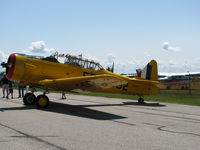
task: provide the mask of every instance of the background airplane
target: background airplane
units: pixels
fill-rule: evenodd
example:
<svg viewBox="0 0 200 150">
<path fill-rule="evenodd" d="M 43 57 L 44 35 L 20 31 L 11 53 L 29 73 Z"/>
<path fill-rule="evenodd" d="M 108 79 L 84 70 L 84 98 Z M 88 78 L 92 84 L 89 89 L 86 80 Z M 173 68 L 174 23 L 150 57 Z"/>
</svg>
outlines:
<svg viewBox="0 0 200 150">
<path fill-rule="evenodd" d="M 60 63 L 54 56 L 45 57 L 28 55 L 16 53 L 9 55 L 7 63 L 2 63 L 2 67 L 6 67 L 6 75 L 9 80 L 16 81 L 23 85 L 28 85 L 34 88 L 39 87 L 45 89 L 44 94 L 35 96 L 34 92 L 28 93 L 24 96 L 23 101 L 25 105 L 31 105 L 35 103 L 38 108 L 43 108 L 49 106 L 49 100 L 46 94 L 48 90 L 68 91 L 79 92 L 92 92 L 109 93 L 126 94 L 139 95 L 138 103 L 144 103 L 143 95 L 153 95 L 157 94 L 159 90 L 158 86 L 159 84 L 158 79 L 157 62 L 153 60 L 147 64 L 147 65 L 142 71 L 140 76 L 133 78 L 129 78 L 109 71 L 104 69 L 100 64 L 95 62 L 69 55 L 64 56 L 66 57 L 64 63 Z"/>
<path fill-rule="evenodd" d="M 193 85 L 194 84 L 198 84 L 199 82 L 200 72 L 188 72 L 186 73 L 160 73 L 159 78 L 159 80 L 162 84 L 164 86 L 160 88 L 163 89 L 176 89 L 187 90 L 192 85 L 190 85 L 192 82 L 193 88 L 196 85 Z"/>
</svg>

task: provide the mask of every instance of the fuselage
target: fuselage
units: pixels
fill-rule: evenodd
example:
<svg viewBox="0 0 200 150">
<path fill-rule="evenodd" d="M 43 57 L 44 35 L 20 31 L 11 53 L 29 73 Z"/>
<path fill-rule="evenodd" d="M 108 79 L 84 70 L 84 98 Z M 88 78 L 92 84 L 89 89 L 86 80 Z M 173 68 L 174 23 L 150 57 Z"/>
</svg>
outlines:
<svg viewBox="0 0 200 150">
<path fill-rule="evenodd" d="M 153 95 L 157 94 L 158 90 L 157 85 L 156 87 L 157 81 L 152 81 L 146 80 L 139 78 L 130 78 L 107 71 L 97 64 L 88 63 L 86 68 L 84 66 L 82 61 L 81 64 L 79 59 L 79 64 L 75 63 L 75 62 L 71 64 L 69 63 L 65 64 L 57 62 L 53 62 L 36 58 L 26 57 L 28 56 L 23 56 L 15 54 L 11 54 L 9 57 L 8 61 L 11 65 L 11 67 L 7 69 L 6 74 L 7 72 L 7 78 L 13 81 L 15 81 L 19 82 L 24 85 L 29 85 L 34 87 L 41 86 L 40 84 L 39 86 L 39 81 L 49 79 L 57 79 L 77 77 L 84 76 L 88 76 L 106 74 L 112 75 L 125 81 L 126 83 L 108 88 L 95 91 L 95 92 L 112 93 L 131 94 L 135 94 L 140 96 L 147 95 Z M 89 65 L 93 66 L 90 69 Z"/>
</svg>

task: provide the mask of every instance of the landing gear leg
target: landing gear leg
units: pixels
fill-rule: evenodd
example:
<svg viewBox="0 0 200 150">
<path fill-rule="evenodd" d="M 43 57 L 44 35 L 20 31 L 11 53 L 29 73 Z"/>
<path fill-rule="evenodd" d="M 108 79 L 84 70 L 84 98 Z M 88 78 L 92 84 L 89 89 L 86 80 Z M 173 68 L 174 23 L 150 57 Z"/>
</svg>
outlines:
<svg viewBox="0 0 200 150">
<path fill-rule="evenodd" d="M 48 88 L 45 88 L 44 93 L 43 91 L 43 95 L 49 94 L 49 92 Z"/>
<path fill-rule="evenodd" d="M 144 104 L 144 100 L 141 96 L 138 100 L 139 105 L 140 104 Z"/>
</svg>

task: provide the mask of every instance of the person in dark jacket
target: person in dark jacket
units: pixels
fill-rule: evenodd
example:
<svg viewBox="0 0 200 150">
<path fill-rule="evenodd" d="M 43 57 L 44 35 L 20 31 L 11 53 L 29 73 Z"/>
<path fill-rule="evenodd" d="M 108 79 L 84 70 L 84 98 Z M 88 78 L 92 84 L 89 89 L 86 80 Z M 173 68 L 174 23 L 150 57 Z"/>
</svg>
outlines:
<svg viewBox="0 0 200 150">
<path fill-rule="evenodd" d="M 3 99 L 4 97 L 5 99 L 5 90 L 7 95 L 6 96 L 6 98 L 8 98 L 9 92 L 9 81 L 6 76 L 5 74 L 1 81 L 2 83 Z"/>
</svg>

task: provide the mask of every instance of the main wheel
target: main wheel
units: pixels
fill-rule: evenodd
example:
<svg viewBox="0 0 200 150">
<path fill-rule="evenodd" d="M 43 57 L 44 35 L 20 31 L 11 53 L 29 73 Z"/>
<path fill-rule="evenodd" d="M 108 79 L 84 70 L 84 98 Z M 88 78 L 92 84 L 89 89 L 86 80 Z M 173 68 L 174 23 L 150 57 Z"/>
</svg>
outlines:
<svg viewBox="0 0 200 150">
<path fill-rule="evenodd" d="M 144 99 L 143 98 L 139 98 L 138 101 L 138 103 L 143 104 L 144 103 Z"/>
<path fill-rule="evenodd" d="M 49 103 L 49 98 L 47 96 L 43 95 L 38 95 L 36 99 L 36 104 L 37 108 L 44 108 L 48 107 Z"/>
<path fill-rule="evenodd" d="M 25 96 L 23 97 L 23 101 L 25 105 L 33 105 L 35 103 L 36 97 L 33 93 L 29 93 L 25 94 Z"/>
</svg>

